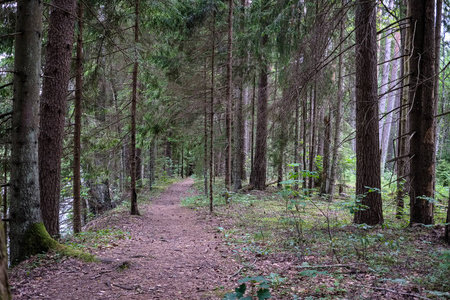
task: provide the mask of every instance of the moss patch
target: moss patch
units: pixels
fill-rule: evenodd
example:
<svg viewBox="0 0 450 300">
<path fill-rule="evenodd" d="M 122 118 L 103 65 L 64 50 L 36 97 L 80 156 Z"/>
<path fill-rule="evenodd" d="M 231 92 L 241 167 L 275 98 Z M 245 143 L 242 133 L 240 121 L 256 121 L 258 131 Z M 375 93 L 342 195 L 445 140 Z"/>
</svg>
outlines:
<svg viewBox="0 0 450 300">
<path fill-rule="evenodd" d="M 23 249 L 22 256 L 18 259 L 18 263 L 28 257 L 33 255 L 42 253 L 47 252 L 51 249 L 60 254 L 67 256 L 73 257 L 87 261 L 96 261 L 98 260 L 94 255 L 82 252 L 73 248 L 59 243 L 50 236 L 45 228 L 44 223 L 36 223 L 31 225 L 25 233 L 24 236 L 21 249 Z"/>
</svg>

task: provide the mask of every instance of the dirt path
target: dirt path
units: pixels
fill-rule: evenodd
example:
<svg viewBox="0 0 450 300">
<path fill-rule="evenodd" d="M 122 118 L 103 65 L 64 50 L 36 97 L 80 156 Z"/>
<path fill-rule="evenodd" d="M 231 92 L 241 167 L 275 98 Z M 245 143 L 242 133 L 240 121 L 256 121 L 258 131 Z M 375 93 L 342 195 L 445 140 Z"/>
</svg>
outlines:
<svg viewBox="0 0 450 300">
<path fill-rule="evenodd" d="M 13 273 L 11 277 L 14 299 L 220 299 L 222 288 L 231 289 L 235 284 L 228 279 L 238 268 L 227 248 L 223 247 L 209 220 L 201 219 L 193 211 L 179 206 L 180 199 L 189 195 L 188 191 L 194 181 L 189 179 L 174 184 L 148 205 L 140 207 L 141 216 L 131 217 L 125 214 L 113 222 L 115 226 L 131 233 L 131 239 L 120 240 L 115 247 L 99 250 L 97 255 L 106 258 L 103 263 L 85 263 L 72 259 L 65 259 L 60 263 L 34 269 L 28 274 Z"/>
</svg>

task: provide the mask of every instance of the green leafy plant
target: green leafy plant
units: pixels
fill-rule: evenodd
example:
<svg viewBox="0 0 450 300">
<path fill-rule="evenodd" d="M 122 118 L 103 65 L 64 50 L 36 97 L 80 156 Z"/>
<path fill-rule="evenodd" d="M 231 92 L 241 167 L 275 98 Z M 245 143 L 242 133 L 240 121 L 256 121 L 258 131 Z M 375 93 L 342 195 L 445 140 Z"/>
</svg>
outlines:
<svg viewBox="0 0 450 300">
<path fill-rule="evenodd" d="M 226 294 L 223 300 L 233 300 L 237 299 L 244 300 L 250 300 L 254 299 L 263 300 L 271 298 L 271 294 L 269 289 L 269 285 L 270 281 L 265 278 L 261 276 L 255 277 L 247 277 L 239 280 L 240 285 L 236 288 L 234 292 Z M 244 296 L 247 292 L 248 296 Z M 249 287 L 246 287 L 248 283 Z"/>
</svg>

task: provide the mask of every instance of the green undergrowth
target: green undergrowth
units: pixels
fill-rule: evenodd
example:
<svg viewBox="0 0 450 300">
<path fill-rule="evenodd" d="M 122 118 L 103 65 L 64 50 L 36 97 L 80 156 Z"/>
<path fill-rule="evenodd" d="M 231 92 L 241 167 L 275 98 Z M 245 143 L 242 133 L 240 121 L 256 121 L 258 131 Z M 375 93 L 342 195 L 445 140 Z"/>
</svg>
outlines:
<svg viewBox="0 0 450 300">
<path fill-rule="evenodd" d="M 395 202 L 390 193 L 383 192 L 385 223 L 381 226 L 356 225 L 352 223 L 355 206 L 355 197 L 337 198 L 331 203 L 320 197 L 313 191 L 307 196 L 301 195 L 294 198 L 288 191 L 271 188 L 264 192 L 255 191 L 229 194 L 229 205 L 225 201 L 223 183 L 219 182 L 214 189 L 218 191 L 214 195 L 215 204 L 214 212 L 220 224 L 216 229 L 222 236 L 225 242 L 233 251 L 235 258 L 243 265 L 239 277 L 264 276 L 269 279 L 272 293 L 278 297 L 290 299 L 333 299 L 350 295 L 352 299 L 386 297 L 386 289 L 392 289 L 402 293 L 411 293 L 435 299 L 445 299 L 450 297 L 450 248 L 441 239 L 443 234 L 444 214 L 436 210 L 436 226 L 408 226 L 409 220 L 407 214 L 398 220 L 395 215 Z M 208 214 L 209 200 L 202 191 L 202 182 L 196 182 L 199 193 L 186 198 L 181 202 L 186 206 Z M 255 269 L 253 261 L 267 261 L 271 263 L 259 265 Z M 405 212 L 409 211 L 409 207 L 405 207 Z"/>
<path fill-rule="evenodd" d="M 95 256 L 87 252 L 81 251 L 69 245 L 64 244 L 50 237 L 43 223 L 35 223 L 30 226 L 24 235 L 23 241 L 23 245 L 28 245 L 24 247 L 23 256 L 19 258 L 20 261 L 27 258 L 37 254 L 46 253 L 50 251 L 62 256 L 74 257 L 87 262 L 92 262 L 97 260 Z M 12 262 L 13 267 L 16 262 Z"/>
</svg>

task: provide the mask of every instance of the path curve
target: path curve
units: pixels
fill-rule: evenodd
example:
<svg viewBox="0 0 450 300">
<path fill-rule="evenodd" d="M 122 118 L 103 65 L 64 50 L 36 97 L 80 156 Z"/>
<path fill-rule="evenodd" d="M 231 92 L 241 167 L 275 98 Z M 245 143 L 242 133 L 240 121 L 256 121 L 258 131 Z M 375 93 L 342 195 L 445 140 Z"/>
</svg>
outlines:
<svg viewBox="0 0 450 300">
<path fill-rule="evenodd" d="M 124 215 L 115 225 L 123 230 L 130 232 L 132 238 L 119 241 L 115 247 L 99 250 L 97 255 L 106 259 L 101 263 L 83 263 L 73 259 L 68 259 L 49 267 L 34 269 L 24 281 L 18 283 L 12 276 L 14 299 L 189 299 L 220 299 L 224 289 L 231 289 L 235 284 L 228 279 L 238 267 L 231 257 L 230 250 L 223 246 L 222 243 L 209 220 L 203 219 L 193 211 L 180 206 L 180 199 L 190 195 L 189 189 L 194 185 L 191 178 L 172 185 L 150 204 L 140 207 L 142 216 L 132 216 Z"/>
</svg>

